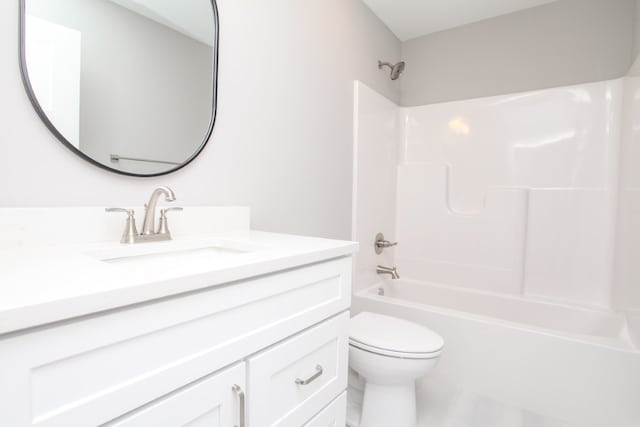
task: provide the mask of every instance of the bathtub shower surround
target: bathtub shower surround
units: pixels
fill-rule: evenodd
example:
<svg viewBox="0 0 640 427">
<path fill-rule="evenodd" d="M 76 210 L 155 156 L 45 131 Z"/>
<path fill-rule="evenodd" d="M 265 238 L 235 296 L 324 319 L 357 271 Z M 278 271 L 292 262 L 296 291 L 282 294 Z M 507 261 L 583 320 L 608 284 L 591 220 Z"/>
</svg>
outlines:
<svg viewBox="0 0 640 427">
<path fill-rule="evenodd" d="M 400 274 L 411 278 L 479 290 L 553 299 L 558 301 L 607 308 L 611 306 L 618 167 L 624 80 L 605 82 L 519 94 L 407 108 L 399 108 L 360 83 L 356 83 L 356 153 L 357 165 L 355 195 L 354 236 L 364 243 L 374 239 L 378 228 L 400 245 L 389 251 L 389 259 L 372 259 L 397 265 Z"/>
<path fill-rule="evenodd" d="M 396 261 L 401 272 L 410 277 L 480 290 L 537 296 L 606 307 L 610 305 L 612 277 L 612 247 L 615 230 L 615 198 L 623 81 L 607 82 L 527 93 L 402 109 L 406 126 L 403 156 L 398 169 L 397 213 L 397 238 L 404 243 L 397 248 Z"/>
<path fill-rule="evenodd" d="M 354 88 L 354 97 L 357 101 L 354 112 L 354 166 L 352 220 L 352 239 L 361 243 L 362 248 L 355 266 L 354 289 L 363 288 L 377 280 L 376 268 L 378 265 L 393 266 L 393 257 L 396 247 L 388 248 L 379 255 L 375 254 L 374 246 L 377 234 L 383 233 L 387 241 L 396 242 L 395 231 L 395 207 L 396 167 L 398 159 L 398 151 L 397 147 L 401 129 L 399 112 L 397 105 L 357 81 Z"/>
<path fill-rule="evenodd" d="M 364 248 L 356 260 L 354 311 L 366 310 L 415 320 L 442 334 L 448 347 L 431 379 L 505 404 L 581 427 L 609 425 L 628 427 L 640 424 L 640 409 L 636 403 L 640 382 L 639 326 L 640 292 L 637 280 L 638 232 L 637 173 L 640 157 L 637 153 L 638 78 L 629 78 L 540 91 L 406 108 L 400 108 L 360 83 L 356 83 L 354 235 Z M 366 246 L 377 230 L 400 244 L 378 257 Z M 376 264 L 395 265 L 402 279 L 396 282 L 372 277 Z M 429 407 L 428 402 L 419 402 L 419 412 Z"/>
<path fill-rule="evenodd" d="M 640 196 L 640 60 L 638 60 L 626 80 L 625 85 L 624 108 L 620 158 L 619 204 L 616 242 L 614 304 L 617 308 L 625 312 L 630 326 L 629 330 L 636 345 L 640 348 Z"/>
</svg>

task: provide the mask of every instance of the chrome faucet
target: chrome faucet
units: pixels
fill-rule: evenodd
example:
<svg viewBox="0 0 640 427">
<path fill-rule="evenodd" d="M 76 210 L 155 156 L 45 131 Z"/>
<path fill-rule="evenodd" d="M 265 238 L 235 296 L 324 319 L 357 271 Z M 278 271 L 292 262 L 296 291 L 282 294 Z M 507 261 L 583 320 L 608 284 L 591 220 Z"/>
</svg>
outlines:
<svg viewBox="0 0 640 427">
<path fill-rule="evenodd" d="M 390 274 L 392 279 L 399 279 L 400 277 L 397 271 L 396 267 L 389 267 L 378 265 L 376 269 L 376 273 L 380 275 L 381 274 Z"/>
<path fill-rule="evenodd" d="M 169 187 L 159 187 L 154 190 L 148 202 L 145 206 L 145 215 L 142 233 L 138 234 L 134 216 L 134 212 L 132 209 L 112 208 L 107 208 L 106 212 L 121 212 L 127 214 L 127 220 L 121 242 L 127 244 L 156 241 L 171 240 L 171 234 L 168 227 L 167 218 L 168 211 L 179 211 L 183 208 L 176 207 L 161 209 L 160 214 L 160 219 L 157 231 L 155 227 L 155 212 L 159 198 L 164 195 L 166 201 L 172 202 L 176 199 L 174 192 Z"/>
<path fill-rule="evenodd" d="M 155 213 L 158 200 L 162 194 L 164 196 L 166 201 L 170 202 L 175 201 L 176 198 L 174 193 L 169 187 L 160 187 L 155 189 L 152 193 L 148 203 L 145 206 L 145 214 L 142 231 L 141 235 L 147 236 L 157 234 L 155 228 Z"/>
</svg>

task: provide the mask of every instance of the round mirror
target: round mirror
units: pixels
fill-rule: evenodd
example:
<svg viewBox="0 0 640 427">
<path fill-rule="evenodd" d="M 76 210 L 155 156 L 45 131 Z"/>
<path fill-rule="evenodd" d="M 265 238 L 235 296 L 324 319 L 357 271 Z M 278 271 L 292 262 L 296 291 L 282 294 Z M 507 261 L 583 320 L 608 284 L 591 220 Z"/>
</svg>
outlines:
<svg viewBox="0 0 640 427">
<path fill-rule="evenodd" d="M 93 164 L 118 173 L 135 176 L 153 176 L 165 174 L 183 167 L 196 157 L 209 139 L 215 118 L 216 96 L 218 21 L 215 0 L 21 0 L 21 64 L 23 79 L 32 104 L 48 128 L 71 150 Z"/>
</svg>

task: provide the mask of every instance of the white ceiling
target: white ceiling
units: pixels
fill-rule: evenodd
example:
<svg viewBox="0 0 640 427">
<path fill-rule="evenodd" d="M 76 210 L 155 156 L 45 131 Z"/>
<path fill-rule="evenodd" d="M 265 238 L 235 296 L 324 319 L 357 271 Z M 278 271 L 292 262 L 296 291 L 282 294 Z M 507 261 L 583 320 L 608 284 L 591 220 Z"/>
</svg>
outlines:
<svg viewBox="0 0 640 427">
<path fill-rule="evenodd" d="M 185 35 L 208 45 L 212 45 L 213 41 L 213 33 L 214 27 L 212 23 L 213 12 L 211 0 L 182 0 L 178 2 L 174 0 L 110 0 L 113 2 L 132 11 L 168 27 Z"/>
<path fill-rule="evenodd" d="M 479 21 L 525 9 L 553 2 L 558 0 L 362 0 L 366 5 L 386 24 L 402 42 L 413 38 Z"/>
</svg>

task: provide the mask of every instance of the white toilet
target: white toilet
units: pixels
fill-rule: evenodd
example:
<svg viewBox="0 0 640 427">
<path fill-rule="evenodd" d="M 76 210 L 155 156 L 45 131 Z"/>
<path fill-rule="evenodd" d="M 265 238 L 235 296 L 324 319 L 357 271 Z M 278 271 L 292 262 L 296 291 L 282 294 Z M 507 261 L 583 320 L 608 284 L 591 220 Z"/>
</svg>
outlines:
<svg viewBox="0 0 640 427">
<path fill-rule="evenodd" d="M 364 381 L 364 393 L 359 427 L 416 427 L 415 381 L 423 376 L 436 365 L 445 343 L 440 335 L 418 324 L 397 318 L 368 312 L 363 312 L 351 318 L 350 329 L 349 365 Z"/>
</svg>

